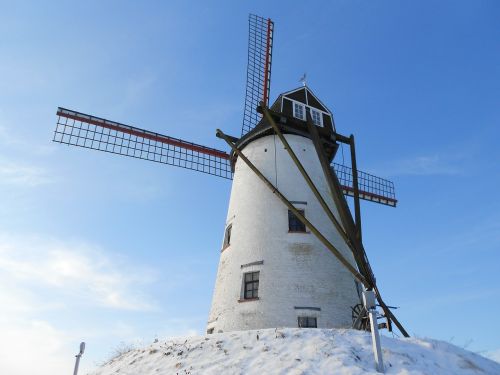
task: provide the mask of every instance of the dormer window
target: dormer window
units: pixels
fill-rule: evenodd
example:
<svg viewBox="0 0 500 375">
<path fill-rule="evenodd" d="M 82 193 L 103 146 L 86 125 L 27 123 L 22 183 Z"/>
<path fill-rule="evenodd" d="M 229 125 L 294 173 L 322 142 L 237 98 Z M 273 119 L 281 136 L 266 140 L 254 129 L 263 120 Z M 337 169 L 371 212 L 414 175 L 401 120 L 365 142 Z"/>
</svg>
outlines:
<svg viewBox="0 0 500 375">
<path fill-rule="evenodd" d="M 311 116 L 313 124 L 314 124 L 318 126 L 323 126 L 322 119 L 322 113 L 316 110 L 311 108 Z"/>
<path fill-rule="evenodd" d="M 335 131 L 333 120 L 333 116 L 331 112 L 312 92 L 309 87 L 299 87 L 299 88 L 280 94 L 278 99 L 273 105 L 275 109 L 280 104 L 280 110 L 284 116 L 304 121 L 310 116 L 312 116 L 310 120 L 312 124 L 330 131 Z M 295 124 L 300 126 L 305 124 Z"/>
<path fill-rule="evenodd" d="M 305 119 L 305 107 L 303 104 L 296 102 L 294 102 L 293 111 L 293 116 L 298 119 L 303 120 Z"/>
</svg>

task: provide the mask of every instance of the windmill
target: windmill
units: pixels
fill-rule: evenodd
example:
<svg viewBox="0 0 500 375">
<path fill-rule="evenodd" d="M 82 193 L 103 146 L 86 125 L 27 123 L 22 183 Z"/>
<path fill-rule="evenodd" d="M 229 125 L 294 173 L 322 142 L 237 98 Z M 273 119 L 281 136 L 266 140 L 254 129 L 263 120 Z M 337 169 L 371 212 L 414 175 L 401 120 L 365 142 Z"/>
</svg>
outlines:
<svg viewBox="0 0 500 375">
<path fill-rule="evenodd" d="M 269 19 L 250 14 L 249 27 L 247 80 L 241 137 L 230 136 L 218 129 L 216 135 L 230 146 L 228 152 L 60 107 L 56 110 L 58 118 L 53 140 L 60 143 L 138 158 L 197 171 L 233 181 L 213 299 L 206 333 L 276 327 L 348 327 L 370 330 L 368 314 L 361 297 L 363 290 L 374 291 L 385 321 L 377 326 L 391 330 L 394 323 L 404 336 L 409 336 L 382 298 L 362 242 L 360 199 L 395 207 L 397 203 L 392 182 L 357 170 L 354 139 L 337 133 L 332 113 L 305 83 L 299 88 L 281 94 L 269 108 L 274 23 Z M 351 154 L 351 166 L 332 163 L 340 144 L 349 145 Z M 349 208 L 346 195 L 354 198 L 354 218 Z"/>
</svg>

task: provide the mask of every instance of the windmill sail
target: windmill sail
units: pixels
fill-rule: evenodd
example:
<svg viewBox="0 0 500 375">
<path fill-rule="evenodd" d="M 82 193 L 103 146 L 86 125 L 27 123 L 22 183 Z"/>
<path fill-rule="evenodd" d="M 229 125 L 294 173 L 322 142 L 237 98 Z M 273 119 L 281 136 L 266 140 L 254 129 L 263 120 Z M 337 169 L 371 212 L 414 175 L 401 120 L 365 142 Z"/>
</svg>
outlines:
<svg viewBox="0 0 500 375">
<path fill-rule="evenodd" d="M 63 108 L 57 108 L 58 119 L 54 135 L 53 141 L 61 143 L 147 160 L 194 170 L 232 180 L 232 172 L 228 153 L 222 151 L 153 132 Z"/>
<path fill-rule="evenodd" d="M 233 176 L 230 160 L 230 155 L 223 151 L 153 132 L 60 107 L 57 112 L 58 118 L 53 140 L 55 142 L 87 148 L 156 162 L 180 167 L 193 170 L 231 180 Z M 393 182 L 358 170 L 360 198 L 385 205 L 396 206 L 396 201 Z M 352 184 L 352 168 L 334 162 L 332 166 L 338 178 L 345 195 L 353 196 L 354 192 Z"/>
<path fill-rule="evenodd" d="M 252 14 L 249 17 L 248 61 L 244 111 L 242 130 L 242 136 L 255 127 L 260 120 L 262 115 L 257 112 L 257 108 L 262 101 L 267 107 L 269 103 L 273 38 L 274 24 L 271 20 Z"/>
<path fill-rule="evenodd" d="M 360 199 L 362 199 L 378 203 L 395 207 L 397 203 L 393 182 L 358 170 L 358 183 Z M 354 196 L 353 180 L 352 169 L 348 166 L 336 163 L 332 163 L 332 168 L 336 174 L 344 194 L 350 196 Z"/>
</svg>

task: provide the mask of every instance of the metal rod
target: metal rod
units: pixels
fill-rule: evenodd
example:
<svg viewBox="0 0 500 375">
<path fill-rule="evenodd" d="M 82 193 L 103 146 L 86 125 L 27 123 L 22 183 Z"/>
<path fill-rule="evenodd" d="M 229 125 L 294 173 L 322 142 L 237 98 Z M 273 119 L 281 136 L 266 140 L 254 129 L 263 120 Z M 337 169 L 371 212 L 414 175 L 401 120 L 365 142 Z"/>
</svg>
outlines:
<svg viewBox="0 0 500 375">
<path fill-rule="evenodd" d="M 383 373 L 385 372 L 384 368 L 382 352 L 379 332 L 378 330 L 377 313 L 375 305 L 375 294 L 373 290 L 365 290 L 363 293 L 363 300 L 365 308 L 367 311 L 369 316 L 371 332 L 372 340 L 372 346 L 377 372 Z"/>
<path fill-rule="evenodd" d="M 85 342 L 81 342 L 80 345 L 80 349 L 79 353 L 75 356 L 76 358 L 75 364 L 74 371 L 73 375 L 77 375 L 78 373 L 80 360 L 85 350 Z"/>
<path fill-rule="evenodd" d="M 74 371 L 73 375 L 77 375 L 78 374 L 79 364 L 81 356 L 79 353 L 77 356 L 76 354 L 76 360 L 75 364 Z"/>
<path fill-rule="evenodd" d="M 361 218 L 360 205 L 359 187 L 358 182 L 358 175 L 356 159 L 355 148 L 355 144 L 354 135 L 350 134 L 350 145 L 351 161 L 353 181 L 354 198 L 355 216 L 356 229 L 357 231 L 356 233 L 360 242 L 362 242 Z"/>
<path fill-rule="evenodd" d="M 356 279 L 364 285 L 366 285 L 367 281 L 364 276 L 357 271 L 343 256 L 336 247 L 327 240 L 316 227 L 299 212 L 295 207 L 257 168 L 229 139 L 220 129 L 217 129 L 217 136 L 225 140 L 228 145 L 232 148 L 233 152 L 237 154 L 248 166 L 270 189 L 288 208 L 332 253 Z"/>
</svg>

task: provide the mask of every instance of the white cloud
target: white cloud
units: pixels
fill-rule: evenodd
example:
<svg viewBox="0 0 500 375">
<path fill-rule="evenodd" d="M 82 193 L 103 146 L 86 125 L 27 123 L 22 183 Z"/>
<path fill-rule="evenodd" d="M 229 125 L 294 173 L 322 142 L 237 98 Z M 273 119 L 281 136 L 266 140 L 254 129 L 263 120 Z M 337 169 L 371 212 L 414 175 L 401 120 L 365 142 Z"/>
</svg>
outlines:
<svg viewBox="0 0 500 375">
<path fill-rule="evenodd" d="M 49 155 L 53 153 L 55 148 L 49 138 L 45 139 L 41 142 L 39 138 L 31 131 L 27 127 L 23 126 L 24 122 L 28 121 L 24 116 L 22 119 L 16 118 L 12 120 L 3 107 L 0 107 L 0 144 L 4 153 L 13 151 L 25 155 L 37 157 Z"/>
<path fill-rule="evenodd" d="M 434 153 L 436 154 L 425 155 L 421 155 L 388 162 L 380 165 L 376 168 L 373 168 L 373 173 L 386 176 L 409 175 L 418 175 L 422 176 L 433 175 L 459 175 L 465 173 L 466 169 L 465 162 L 465 156 L 458 154 L 449 155 Z"/>
<path fill-rule="evenodd" d="M 45 168 L 36 165 L 19 162 L 16 162 L 0 158 L 0 185 L 9 185 L 19 187 L 36 187 L 54 182 L 55 180 Z"/>
<path fill-rule="evenodd" d="M 60 292 L 69 297 L 76 296 L 85 299 L 86 303 L 94 303 L 101 306 L 130 310 L 148 310 L 153 307 L 134 287 L 151 281 L 150 271 L 146 271 L 120 263 L 105 256 L 103 251 L 83 243 L 63 243 L 58 241 L 35 238 L 28 238 L 22 239 L 5 236 L 0 236 L 0 280 L 7 279 L 16 281 L 16 285 L 35 286 L 49 289 L 53 292 Z"/>
<path fill-rule="evenodd" d="M 42 185 L 49 184 L 55 181 L 53 174 L 46 168 L 41 166 L 40 157 L 49 154 L 53 148 L 45 144 L 35 143 L 23 138 L 15 131 L 16 126 L 7 120 L 3 110 L 0 107 L 0 145 L 2 152 L 0 156 L 0 185 L 8 186 L 33 188 Z M 24 159 L 29 159 L 29 161 L 21 161 L 20 158 L 12 159 L 15 154 L 22 155 Z M 9 157 L 4 156 L 9 154 Z"/>
<path fill-rule="evenodd" d="M 82 364 L 81 373 L 92 366 L 92 357 L 101 357 L 98 352 L 102 338 L 113 338 L 124 340 L 137 334 L 129 323 L 101 318 L 97 321 L 68 319 L 80 317 L 83 311 L 97 312 L 101 309 L 124 311 L 144 311 L 153 309 L 154 305 L 142 291 L 143 287 L 153 281 L 153 271 L 130 263 L 95 246 L 80 242 L 66 242 L 33 236 L 19 237 L 0 234 L 0 286 L 0 304 L 1 308 L 0 319 L 0 374 L 19 375 L 32 374 L 47 375 L 71 373 L 78 344 L 83 337 L 89 340 L 89 349 Z"/>
<path fill-rule="evenodd" d="M 12 375 L 25 375 L 29 374 L 48 375 L 70 373 L 73 365 L 72 363 L 74 356 L 65 345 L 69 338 L 66 334 L 56 329 L 47 322 L 34 319 L 30 320 L 23 320 L 10 317 L 8 321 L 4 320 L 0 320 L 0 327 L 2 334 L 2 340 L 0 340 L 0 353 L 2 353 L 0 364 L 0 373 Z"/>
</svg>

